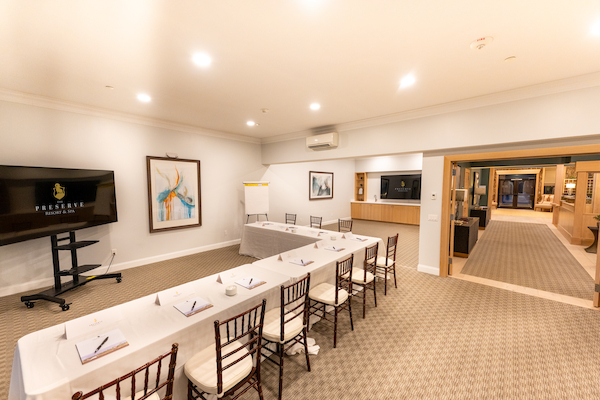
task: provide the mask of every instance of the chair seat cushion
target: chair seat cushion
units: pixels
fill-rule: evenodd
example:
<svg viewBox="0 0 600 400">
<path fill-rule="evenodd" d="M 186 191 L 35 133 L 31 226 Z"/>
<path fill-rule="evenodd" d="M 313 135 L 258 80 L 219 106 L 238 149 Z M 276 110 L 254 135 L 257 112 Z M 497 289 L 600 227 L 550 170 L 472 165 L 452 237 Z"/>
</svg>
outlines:
<svg viewBox="0 0 600 400">
<path fill-rule="evenodd" d="M 157 392 L 156 392 L 149 396 L 145 399 L 143 400 L 161 400 L 160 397 Z M 135 400 L 139 400 L 142 399 L 144 391 L 143 390 L 141 391 L 136 393 L 135 396 Z M 122 400 L 131 400 L 131 396 L 127 397 Z"/>
<path fill-rule="evenodd" d="M 379 256 L 377 259 L 376 265 L 379 267 L 386 267 L 386 257 Z M 389 267 L 394 264 L 394 260 L 390 259 L 387 259 L 387 267 Z"/>
<path fill-rule="evenodd" d="M 374 277 L 372 273 L 367 271 L 366 276 L 366 282 L 365 279 L 365 272 L 363 269 L 357 268 L 353 268 L 352 275 L 352 282 L 355 283 L 363 285 L 366 284 L 371 283 L 374 279 Z M 346 278 L 348 274 L 344 274 L 343 277 Z"/>
<path fill-rule="evenodd" d="M 281 338 L 280 327 L 281 308 L 279 307 L 271 310 L 266 313 L 264 318 L 263 337 L 270 341 L 279 343 Z M 293 314 L 286 314 L 284 317 L 288 322 L 284 324 L 284 343 L 292 339 L 298 335 L 304 328 L 302 316 L 297 317 L 291 320 Z"/>
<path fill-rule="evenodd" d="M 185 363 L 184 371 L 189 380 L 203 392 L 213 394 L 217 394 L 217 379 L 216 350 L 214 345 L 203 350 L 196 354 Z M 252 357 L 248 356 L 236 364 L 223 371 L 223 392 L 225 392 L 249 375 L 253 367 Z M 246 347 L 223 360 L 223 367 L 230 364 L 233 360 L 238 359 L 249 352 Z M 222 357 L 241 346 L 240 341 L 236 341 L 222 348 Z"/>
<path fill-rule="evenodd" d="M 338 304 L 335 303 L 335 295 L 336 289 L 335 285 L 327 283 L 322 283 L 317 286 L 309 291 L 309 298 L 316 301 L 330 305 L 337 306 L 345 302 L 348 298 L 348 292 L 342 288 L 338 292 Z"/>
</svg>

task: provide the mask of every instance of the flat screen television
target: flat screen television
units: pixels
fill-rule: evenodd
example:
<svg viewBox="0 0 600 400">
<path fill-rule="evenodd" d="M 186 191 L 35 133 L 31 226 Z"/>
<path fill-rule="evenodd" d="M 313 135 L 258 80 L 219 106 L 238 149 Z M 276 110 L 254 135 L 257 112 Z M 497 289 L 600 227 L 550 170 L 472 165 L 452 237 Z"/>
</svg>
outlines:
<svg viewBox="0 0 600 400">
<path fill-rule="evenodd" d="M 114 175 L 114 171 L 52 168 L 13 166 L 0 166 L 0 246 L 28 240 L 62 233 L 117 221 L 117 214 Z"/>
<path fill-rule="evenodd" d="M 380 199 L 409 199 L 416 200 L 420 199 L 421 189 L 421 174 L 415 174 L 413 175 L 391 175 L 381 176 L 381 184 Z"/>
</svg>

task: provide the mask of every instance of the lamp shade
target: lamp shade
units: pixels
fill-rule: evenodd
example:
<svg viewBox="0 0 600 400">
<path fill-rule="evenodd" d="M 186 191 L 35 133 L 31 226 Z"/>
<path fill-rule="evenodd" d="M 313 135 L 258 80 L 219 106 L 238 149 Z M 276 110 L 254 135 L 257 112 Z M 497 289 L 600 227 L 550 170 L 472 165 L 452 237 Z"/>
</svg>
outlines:
<svg viewBox="0 0 600 400">
<path fill-rule="evenodd" d="M 567 183 L 566 186 L 567 189 L 574 189 L 576 186 L 576 184 L 574 183 Z"/>
<path fill-rule="evenodd" d="M 481 186 L 474 188 L 474 194 L 477 195 L 486 195 L 486 186 Z"/>
</svg>

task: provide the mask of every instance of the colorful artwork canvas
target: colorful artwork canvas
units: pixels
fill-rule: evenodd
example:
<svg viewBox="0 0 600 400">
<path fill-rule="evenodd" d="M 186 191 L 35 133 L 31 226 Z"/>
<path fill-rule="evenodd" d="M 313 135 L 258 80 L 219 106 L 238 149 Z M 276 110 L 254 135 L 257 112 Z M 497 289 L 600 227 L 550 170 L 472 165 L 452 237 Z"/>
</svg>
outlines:
<svg viewBox="0 0 600 400">
<path fill-rule="evenodd" d="M 309 200 L 322 199 L 333 199 L 333 173 L 325 172 L 321 172 L 309 171 Z"/>
<path fill-rule="evenodd" d="M 147 156 L 148 182 L 149 209 L 150 219 L 150 233 L 170 229 L 186 228 L 201 225 L 200 168 L 200 161 L 154 157 Z"/>
</svg>

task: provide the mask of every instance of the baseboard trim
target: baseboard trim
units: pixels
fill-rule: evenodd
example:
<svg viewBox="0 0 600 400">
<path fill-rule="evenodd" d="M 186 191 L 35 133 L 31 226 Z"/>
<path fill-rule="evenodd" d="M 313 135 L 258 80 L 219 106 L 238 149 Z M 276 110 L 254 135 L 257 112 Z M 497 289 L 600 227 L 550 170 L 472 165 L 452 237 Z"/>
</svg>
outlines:
<svg viewBox="0 0 600 400">
<path fill-rule="evenodd" d="M 237 239 L 229 241 L 193 248 L 165 254 L 149 257 L 112 265 L 109 271 L 120 271 L 145 265 L 152 263 L 168 260 L 185 256 L 204 252 L 234 245 L 240 244 L 241 239 Z M 47 287 L 54 285 L 54 278 L 51 277 L 14 285 L 0 289 L 0 297 L 7 296 Z M 89 271 L 86 275 L 100 274 L 106 271 L 107 266 L 103 266 L 93 270 Z"/>
<path fill-rule="evenodd" d="M 439 276 L 439 267 L 434 267 L 426 265 L 420 264 L 418 264 L 417 271 L 433 275 L 438 276 Z"/>
</svg>

